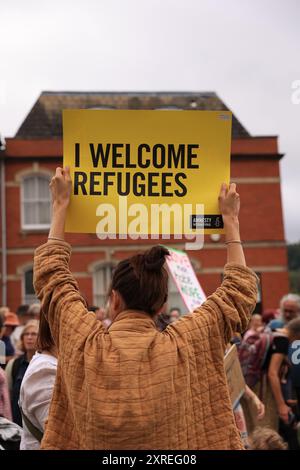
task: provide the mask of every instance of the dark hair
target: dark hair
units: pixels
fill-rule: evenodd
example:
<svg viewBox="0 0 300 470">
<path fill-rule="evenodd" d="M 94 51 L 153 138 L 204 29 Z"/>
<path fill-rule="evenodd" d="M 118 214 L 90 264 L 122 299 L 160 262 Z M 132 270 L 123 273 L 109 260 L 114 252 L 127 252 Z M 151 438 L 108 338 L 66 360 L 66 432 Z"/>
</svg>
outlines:
<svg viewBox="0 0 300 470">
<path fill-rule="evenodd" d="M 258 427 L 253 432 L 250 436 L 249 441 L 251 450 L 287 450 L 287 443 L 285 443 L 282 437 L 274 430 L 267 427 L 262 428 Z"/>
<path fill-rule="evenodd" d="M 169 314 L 165 313 L 160 313 L 157 317 L 155 321 L 156 323 L 157 328 L 161 331 L 165 330 L 166 328 L 170 323 L 170 318 Z"/>
<path fill-rule="evenodd" d="M 46 350 L 48 351 L 53 348 L 55 344 L 50 330 L 49 324 L 42 310 L 41 309 L 39 323 L 39 328 L 37 340 L 37 348 L 38 352 L 43 352 L 41 351 Z"/>
<path fill-rule="evenodd" d="M 91 305 L 93 306 L 89 306 L 87 307 L 88 311 L 96 313 L 97 311 L 98 309 L 99 311 L 99 307 L 97 306 Z"/>
<path fill-rule="evenodd" d="M 300 317 L 297 317 L 295 318 L 289 322 L 288 323 L 286 326 L 287 329 L 295 338 L 300 339 Z"/>
<path fill-rule="evenodd" d="M 25 304 L 21 305 L 17 308 L 16 314 L 19 316 L 22 316 L 27 314 L 28 313 L 29 305 Z"/>
<path fill-rule="evenodd" d="M 109 294 L 113 290 L 118 291 L 121 295 L 128 309 L 140 310 L 153 315 L 160 309 L 167 300 L 168 290 L 168 271 L 164 268 L 165 258 L 170 253 L 165 247 L 158 245 L 144 252 L 131 257 L 120 262 L 114 270 Z"/>
</svg>

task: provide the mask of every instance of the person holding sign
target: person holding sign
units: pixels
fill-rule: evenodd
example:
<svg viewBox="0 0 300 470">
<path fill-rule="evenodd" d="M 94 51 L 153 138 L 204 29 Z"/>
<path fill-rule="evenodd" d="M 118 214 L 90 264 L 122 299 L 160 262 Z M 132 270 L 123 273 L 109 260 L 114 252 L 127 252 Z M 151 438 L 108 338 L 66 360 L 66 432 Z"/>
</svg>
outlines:
<svg viewBox="0 0 300 470">
<path fill-rule="evenodd" d="M 257 292 L 257 277 L 251 269 L 247 268 L 240 239 L 238 218 L 240 202 L 234 183 L 229 188 L 223 183 L 220 193 L 219 203 L 226 231 L 227 258 L 222 285 L 199 307 L 191 314 L 185 315 L 161 332 L 155 327 L 154 317 L 162 310 L 168 296 L 168 275 L 164 265 L 169 250 L 161 246 L 155 246 L 145 252 L 121 261 L 114 271 L 109 292 L 109 313 L 112 323 L 108 331 L 89 313 L 69 267 L 71 248 L 64 240 L 64 227 L 72 185 L 69 168 L 58 169 L 50 184 L 53 201 L 52 221 L 48 241 L 35 251 L 34 268 L 34 286 L 58 350 L 58 370 L 49 416 L 41 449 L 242 449 L 243 447 L 234 419 L 224 369 L 224 350 L 234 331 L 245 331 L 256 302 Z"/>
</svg>

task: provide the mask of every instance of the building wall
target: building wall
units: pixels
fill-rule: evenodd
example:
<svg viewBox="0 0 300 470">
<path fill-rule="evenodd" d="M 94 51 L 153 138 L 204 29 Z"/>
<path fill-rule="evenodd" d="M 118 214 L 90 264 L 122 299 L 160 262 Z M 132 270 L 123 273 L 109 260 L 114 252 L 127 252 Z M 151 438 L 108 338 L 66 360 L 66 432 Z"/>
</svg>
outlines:
<svg viewBox="0 0 300 470">
<path fill-rule="evenodd" d="M 253 154 L 253 145 L 248 148 L 244 141 L 242 156 L 233 156 L 231 172 L 233 181 L 237 183 L 242 203 L 240 216 L 241 234 L 244 245 L 247 262 L 261 277 L 262 298 L 263 308 L 276 308 L 281 296 L 288 292 L 287 258 L 284 237 L 280 188 L 279 160 L 263 154 Z M 41 156 L 22 156 L 15 150 L 6 157 L 6 192 L 7 224 L 8 304 L 13 311 L 23 302 L 22 289 L 23 269 L 32 264 L 34 248 L 46 241 L 47 231 L 40 233 L 22 231 L 21 223 L 20 184 L 22 175 L 27 171 L 37 172 L 44 171 L 54 173 L 56 166 L 62 164 L 59 150 L 52 157 L 42 153 L 47 151 L 41 145 Z M 93 284 L 92 273 L 98 262 L 116 262 L 142 248 L 152 244 L 151 240 L 140 243 L 129 240 L 121 243 L 113 240 L 105 242 L 98 240 L 96 235 L 70 234 L 66 238 L 73 246 L 71 268 L 79 283 L 79 287 L 92 305 L 93 301 Z M 220 284 L 223 267 L 226 260 L 226 251 L 222 236 L 218 242 L 214 242 L 208 236 L 203 250 L 189 253 L 202 286 L 207 295 L 211 294 Z M 178 248 L 184 248 L 179 242 Z M 35 153 L 30 150 L 29 155 Z M 0 306 L 2 301 L 0 296 Z"/>
</svg>

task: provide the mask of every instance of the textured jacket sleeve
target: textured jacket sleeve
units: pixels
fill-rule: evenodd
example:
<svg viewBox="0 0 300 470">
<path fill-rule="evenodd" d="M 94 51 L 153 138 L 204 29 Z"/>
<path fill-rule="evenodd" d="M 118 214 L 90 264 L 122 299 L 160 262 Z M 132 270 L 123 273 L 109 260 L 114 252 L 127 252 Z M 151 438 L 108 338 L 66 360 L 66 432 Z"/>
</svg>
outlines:
<svg viewBox="0 0 300 470">
<path fill-rule="evenodd" d="M 192 342 L 196 348 L 201 338 L 214 342 L 216 347 L 218 343 L 222 345 L 224 352 L 226 345 L 234 335 L 235 332 L 243 332 L 247 327 L 252 313 L 255 307 L 257 299 L 257 288 L 258 278 L 254 272 L 249 268 L 238 264 L 228 263 L 224 269 L 224 277 L 221 285 L 200 307 L 195 309 L 194 312 L 185 316 L 173 325 L 169 326 L 166 331 L 179 335 L 184 335 L 189 342 Z"/>
<path fill-rule="evenodd" d="M 53 338 L 61 355 L 63 347 L 67 352 L 71 352 L 75 345 L 78 347 L 78 342 L 83 343 L 89 334 L 104 331 L 101 322 L 96 319 L 94 315 L 87 310 L 84 299 L 80 293 L 77 283 L 69 268 L 69 261 L 71 253 L 71 246 L 67 243 L 62 241 L 58 241 L 54 243 L 47 243 L 37 248 L 35 252 L 34 261 L 34 286 L 36 294 L 41 302 L 41 307 L 48 320 Z"/>
</svg>

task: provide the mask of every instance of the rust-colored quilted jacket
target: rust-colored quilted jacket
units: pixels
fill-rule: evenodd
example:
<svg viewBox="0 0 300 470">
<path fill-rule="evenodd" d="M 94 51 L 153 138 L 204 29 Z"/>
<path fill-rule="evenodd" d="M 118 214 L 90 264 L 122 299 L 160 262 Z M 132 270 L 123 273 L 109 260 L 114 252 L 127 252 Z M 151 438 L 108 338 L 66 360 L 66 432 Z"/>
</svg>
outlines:
<svg viewBox="0 0 300 470">
<path fill-rule="evenodd" d="M 225 346 L 235 332 L 245 330 L 256 301 L 257 289 L 257 276 L 248 268 L 235 264 L 226 264 L 222 286 L 191 314 L 185 316 L 162 332 L 157 331 L 153 320 L 144 312 L 126 311 L 121 313 L 106 332 L 92 313 L 87 311 L 75 280 L 69 269 L 71 246 L 64 242 L 58 242 L 41 245 L 35 252 L 34 271 L 34 284 L 44 312 L 48 318 L 53 336 L 58 347 L 59 355 L 57 376 L 46 429 L 42 444 L 43 449 L 243 449 L 234 420 L 225 376 L 223 360 Z"/>
</svg>

